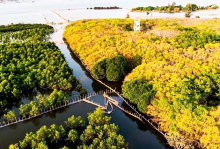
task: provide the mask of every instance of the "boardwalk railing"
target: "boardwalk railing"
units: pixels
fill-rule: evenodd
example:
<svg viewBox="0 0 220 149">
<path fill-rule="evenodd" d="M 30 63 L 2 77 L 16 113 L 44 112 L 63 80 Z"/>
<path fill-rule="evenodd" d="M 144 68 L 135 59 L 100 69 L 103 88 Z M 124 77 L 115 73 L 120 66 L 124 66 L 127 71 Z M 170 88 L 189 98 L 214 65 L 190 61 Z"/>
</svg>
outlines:
<svg viewBox="0 0 220 149">
<path fill-rule="evenodd" d="M 107 93 L 114 93 L 113 91 L 109 90 L 105 91 L 107 92 L 100 91 L 97 93 L 90 93 L 85 96 L 81 97 L 75 97 L 74 99 L 70 99 L 68 100 L 64 103 L 60 105 L 53 107 L 39 110 L 39 114 L 31 116 L 30 114 L 28 117 L 22 117 L 14 118 L 16 119 L 12 122 L 9 122 L 4 124 L 0 123 L 0 128 L 1 128 L 22 122 L 40 116 L 44 114 L 49 113 L 58 109 L 60 109 L 68 106 L 71 105 L 82 102 L 85 102 L 92 105 L 99 107 L 104 110 L 107 110 L 109 104 L 111 106 L 111 110 L 104 113 L 111 114 L 113 110 L 113 105 L 114 105 L 126 113 L 142 121 L 143 123 L 143 121 L 140 115 L 136 114 L 137 113 L 132 113 L 132 112 L 125 109 L 120 106 L 119 105 L 119 101 L 107 95 Z M 90 98 L 97 96 L 99 95 L 103 95 L 104 98 L 105 104 L 103 107 L 100 103 L 93 102 L 95 101 L 90 100 Z M 105 100 L 106 98 L 107 100 L 106 102 Z"/>
<path fill-rule="evenodd" d="M 160 133 L 166 138 L 167 138 L 167 134 L 166 134 L 159 130 L 159 128 L 158 128 L 148 119 L 144 116 L 132 105 L 125 99 L 121 96 L 122 95 L 115 90 L 117 89 L 112 89 L 112 88 L 101 81 L 100 80 L 96 80 L 108 88 L 113 92 L 116 94 L 129 106 L 135 113 L 133 113 L 122 108 L 123 107 L 117 106 L 119 108 L 130 115 L 137 118 L 143 122 L 144 121 L 148 122 L 152 127 Z"/>
<path fill-rule="evenodd" d="M 106 106 L 102 106 L 102 105 L 93 101 L 89 100 L 91 98 L 101 94 L 101 92 L 97 93 L 90 93 L 85 96 L 81 97 L 75 97 L 73 100 L 73 98 L 68 100 L 64 103 L 60 104 L 62 105 L 57 105 L 54 107 L 42 109 L 40 109 L 39 114 L 30 116 L 32 115 L 30 115 L 25 117 L 20 117 L 20 116 L 16 118 L 15 119 L 13 122 L 1 123 L 0 121 L 0 128 L 3 128 L 11 125 L 16 124 L 20 122 L 26 121 L 36 117 L 40 116 L 44 114 L 49 113 L 58 109 L 59 109 L 75 104 L 82 102 L 84 102 L 88 103 L 92 105 L 94 105 L 101 108 L 101 109 L 105 110 L 107 109 Z"/>
<path fill-rule="evenodd" d="M 113 98 L 108 96 L 105 92 L 103 95 L 105 99 L 106 97 L 108 100 L 107 101 L 113 104 L 121 110 L 130 115 L 138 119 L 143 122 L 143 121 L 139 115 L 130 111 L 129 111 L 125 109 L 120 106 L 119 107 L 119 102 Z"/>
<path fill-rule="evenodd" d="M 98 82 L 105 86 L 106 87 L 110 89 L 107 93 L 114 93 L 124 101 L 135 113 L 133 113 L 124 109 L 118 105 L 119 104 L 114 101 L 116 100 L 110 97 L 105 94 L 105 97 L 109 99 L 106 105 L 104 106 L 102 106 L 98 103 L 94 103 L 94 101 L 87 100 L 92 97 L 93 97 L 105 92 L 101 91 L 98 93 L 91 93 L 86 96 L 85 96 L 81 98 L 77 98 L 77 100 L 68 100 L 65 104 L 60 106 L 56 108 L 53 108 L 47 111 L 48 110 L 41 110 L 41 113 L 35 116 L 29 116 L 29 118 L 25 118 L 19 119 L 16 118 L 14 122 L 9 123 L 2 125 L 0 123 L 0 128 L 1 128 L 14 124 L 27 120 L 31 118 L 39 116 L 43 114 L 48 113 L 57 109 L 68 106 L 69 105 L 80 102 L 86 102 L 102 108 L 103 109 L 107 109 L 107 106 L 109 102 L 112 108 L 113 108 L 111 104 L 113 104 L 125 112 L 134 117 L 137 118 L 143 122 L 144 121 L 148 122 L 151 126 L 161 134 L 167 139 L 167 134 L 166 134 L 159 130 L 160 129 L 156 126 L 148 119 L 144 116 L 131 104 L 125 99 L 122 97 L 120 93 L 115 90 L 117 89 L 113 89 L 109 86 L 103 82 L 93 77 L 93 76 L 90 70 L 88 69 L 87 69 L 90 73 L 93 78 L 94 79 Z M 84 62 L 82 61 L 80 62 L 82 62 L 84 66 L 86 66 Z M 80 59 L 77 55 L 76 56 Z M 45 112 L 42 112 L 43 111 Z"/>
<path fill-rule="evenodd" d="M 136 114 L 137 115 L 143 120 L 147 122 L 156 130 L 161 134 L 168 140 L 167 135 L 168 137 L 168 135 L 159 130 L 159 128 L 152 123 L 149 119 L 145 118 L 146 117 L 141 114 L 143 113 L 141 113 L 132 105 L 125 99 L 122 97 L 120 93 L 115 90 L 117 89 L 114 89 L 103 82 L 102 81 L 95 78 L 93 76 L 90 69 L 87 68 L 85 64 L 80 58 L 78 55 L 76 55 L 80 60 L 82 63 L 87 69 L 91 75 L 91 77 L 95 80 L 109 89 L 116 94 L 130 107 Z"/>
</svg>

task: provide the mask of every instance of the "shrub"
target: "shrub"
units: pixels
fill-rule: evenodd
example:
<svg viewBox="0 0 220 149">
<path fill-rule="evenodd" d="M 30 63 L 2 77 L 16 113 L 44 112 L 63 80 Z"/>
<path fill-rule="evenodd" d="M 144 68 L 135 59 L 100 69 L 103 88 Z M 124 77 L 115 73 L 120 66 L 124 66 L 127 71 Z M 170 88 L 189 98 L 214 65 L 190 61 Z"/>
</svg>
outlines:
<svg viewBox="0 0 220 149">
<path fill-rule="evenodd" d="M 102 79 L 106 78 L 106 62 L 107 58 L 103 58 L 105 59 L 102 59 L 95 63 L 93 67 L 92 68 L 92 72 L 93 76 L 97 79 Z"/>
<path fill-rule="evenodd" d="M 118 55 L 112 58 L 107 60 L 107 67 L 110 66 L 111 62 L 112 63 L 118 67 L 119 70 L 120 68 L 120 73 L 121 75 L 125 75 L 127 72 L 127 67 L 128 69 L 126 58 L 121 55 Z"/>
<path fill-rule="evenodd" d="M 185 14 L 186 19 L 187 18 L 190 18 L 192 16 L 191 11 L 187 11 Z"/>
<path fill-rule="evenodd" d="M 119 80 L 121 76 L 120 75 L 120 71 L 118 67 L 112 63 L 108 66 L 106 73 L 107 73 L 106 77 L 107 75 L 107 80 L 110 81 L 118 81 Z"/>
<path fill-rule="evenodd" d="M 125 58 L 126 57 L 124 57 L 120 55 L 116 56 L 112 58 L 107 60 L 107 68 L 106 72 L 107 80 L 110 81 L 117 81 L 121 79 L 122 79 L 122 77 L 127 73 L 128 65 L 127 67 L 127 62 Z"/>
<path fill-rule="evenodd" d="M 127 67 L 127 62 L 124 56 L 119 55 L 112 58 L 104 58 L 95 63 L 93 67 L 92 68 L 92 72 L 93 76 L 97 79 L 103 79 L 107 78 L 108 81 L 117 81 L 123 78 L 123 76 L 127 73 L 128 65 Z"/>
<path fill-rule="evenodd" d="M 125 82 L 124 83 L 122 87 L 123 96 L 126 98 L 127 98 L 133 103 L 137 104 L 138 108 L 141 112 L 146 112 L 146 107 L 150 102 L 151 100 L 154 96 L 156 92 L 153 90 L 153 86 L 142 79 L 135 79 L 137 80 L 133 80 Z"/>
<path fill-rule="evenodd" d="M 14 111 L 10 111 L 6 114 L 4 114 L 4 119 L 8 122 L 13 122 L 14 121 L 16 117 Z"/>
<path fill-rule="evenodd" d="M 130 18 L 130 15 L 128 14 L 127 13 L 126 18 Z"/>
<path fill-rule="evenodd" d="M 73 129 L 74 127 L 74 129 L 79 128 L 81 128 L 85 126 L 85 121 L 81 116 L 75 117 L 73 114 L 70 118 L 69 117 L 67 121 L 65 121 L 65 123 L 67 128 Z"/>
</svg>

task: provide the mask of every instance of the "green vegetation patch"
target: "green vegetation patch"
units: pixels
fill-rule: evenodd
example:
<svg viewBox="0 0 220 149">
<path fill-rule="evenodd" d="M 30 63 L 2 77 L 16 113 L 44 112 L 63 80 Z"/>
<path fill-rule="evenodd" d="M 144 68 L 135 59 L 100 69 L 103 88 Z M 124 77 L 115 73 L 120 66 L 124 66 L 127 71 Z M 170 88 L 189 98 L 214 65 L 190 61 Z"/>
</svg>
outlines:
<svg viewBox="0 0 220 149">
<path fill-rule="evenodd" d="M 24 30 L 31 29 L 42 28 L 46 29 L 53 30 L 53 27 L 45 24 L 12 24 L 10 25 L 0 25 L 0 32 L 11 32 Z"/>
<path fill-rule="evenodd" d="M 186 48 L 190 47 L 199 48 L 204 48 L 205 45 L 209 43 L 213 44 L 218 43 L 220 42 L 220 35 L 216 34 L 213 30 L 209 29 L 205 30 L 201 30 L 201 31 L 196 28 L 181 28 L 179 29 L 183 32 L 179 35 L 178 35 L 174 38 L 175 42 L 176 43 L 173 43 L 176 48 Z"/>
<path fill-rule="evenodd" d="M 99 79 L 103 79 L 107 78 L 108 81 L 118 81 L 122 79 L 127 72 L 128 68 L 127 63 L 127 61 L 124 56 L 118 55 L 112 58 L 106 58 L 102 59 L 95 63 L 93 67 L 92 68 L 92 73 L 95 78 Z"/>
<path fill-rule="evenodd" d="M 106 77 L 106 71 L 107 61 L 106 63 L 107 59 L 108 58 L 105 58 L 101 59 L 95 63 L 92 69 L 92 73 L 95 78 L 100 79 L 105 79 Z"/>
<path fill-rule="evenodd" d="M 171 4 L 166 5 L 168 6 L 164 6 L 158 7 L 160 6 L 152 7 L 154 6 L 140 7 L 132 8 L 132 11 L 157 11 L 161 12 L 176 13 L 182 11 L 191 11 L 204 10 L 217 9 L 220 7 L 216 5 L 215 4 L 206 6 L 205 7 L 203 6 L 198 6 L 195 4 L 193 4 L 189 3 L 185 5 L 187 6 L 183 7 L 182 5 L 176 5 L 176 3 L 174 2 Z"/>
<path fill-rule="evenodd" d="M 128 81 L 124 83 L 122 87 L 123 95 L 126 99 L 127 98 L 133 103 L 137 104 L 138 109 L 142 112 L 144 113 L 148 112 L 146 110 L 147 105 L 150 104 L 151 100 L 152 100 L 156 92 L 153 90 L 153 86 L 142 79 L 138 79 L 136 80 Z"/>
<path fill-rule="evenodd" d="M 9 148 L 10 149 L 37 148 L 42 148 L 44 149 L 58 147 L 63 149 L 70 148 L 86 149 L 90 148 L 92 149 L 99 148 L 103 148 L 126 149 L 128 145 L 120 134 L 118 134 L 119 129 L 117 125 L 109 123 L 111 118 L 105 115 L 101 108 L 97 108 L 93 113 L 88 113 L 88 120 L 89 124 L 85 125 L 85 120 L 81 117 L 75 117 L 74 115 L 65 121 L 66 127 L 61 125 L 59 126 L 54 124 L 49 127 L 43 126 L 35 133 L 31 132 L 26 134 L 25 138 L 18 143 L 10 145 Z"/>
<path fill-rule="evenodd" d="M 220 23 L 220 19 L 209 19 L 205 20 L 195 19 L 147 19 L 141 20 L 141 32 L 132 32 L 133 24 L 133 19 L 101 19 L 97 20 L 81 20 L 74 22 L 67 26 L 63 35 L 76 55 L 77 54 L 84 63 L 90 70 L 104 58 L 110 59 L 120 55 L 124 57 L 128 63 L 128 67 L 133 70 L 125 77 L 122 88 L 124 97 L 128 98 L 131 102 L 137 104 L 138 109 L 148 115 L 154 123 L 158 126 L 160 130 L 166 133 L 170 144 L 175 147 L 190 148 L 196 147 L 203 148 L 218 148 L 220 145 L 220 127 L 219 123 L 220 119 L 220 107 L 219 103 L 220 95 L 220 42 L 219 38 Z M 108 68 L 101 65 L 95 70 L 100 70 L 100 74 L 106 72 L 106 77 L 115 80 L 120 73 L 125 71 L 113 63 Z M 102 64 L 108 63 L 107 59 Z M 177 142 L 174 140 L 181 140 Z"/>
<path fill-rule="evenodd" d="M 0 32 L 0 42 L 4 43 L 2 44 L 14 42 L 19 42 L 36 41 L 48 41 L 50 38 L 50 34 L 53 33 L 53 29 L 37 28 L 35 29 L 29 29 L 16 32 L 6 32 L 4 33 Z"/>
<path fill-rule="evenodd" d="M 73 71 L 67 64 L 63 55 L 58 48 L 53 42 L 49 42 L 50 35 L 53 31 L 52 27 L 47 25 L 33 24 L 19 24 L 15 25 L 1 26 L 3 32 L 0 32 L 1 37 L 0 40 L 0 92 L 0 107 L 3 107 L 7 105 L 7 100 L 10 98 L 16 99 L 22 97 L 24 93 L 28 91 L 30 92 L 38 88 L 45 89 L 49 89 L 68 90 L 75 89 L 81 93 L 85 93 L 85 89 L 83 89 L 78 80 L 73 76 L 72 71 Z"/>
</svg>

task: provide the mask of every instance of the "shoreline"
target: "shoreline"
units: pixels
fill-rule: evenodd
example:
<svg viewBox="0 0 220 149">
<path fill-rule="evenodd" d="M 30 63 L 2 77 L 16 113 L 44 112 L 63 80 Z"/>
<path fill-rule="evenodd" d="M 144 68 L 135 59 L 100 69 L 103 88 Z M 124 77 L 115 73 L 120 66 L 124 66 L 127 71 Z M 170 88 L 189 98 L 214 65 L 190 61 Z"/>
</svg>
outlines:
<svg viewBox="0 0 220 149">
<path fill-rule="evenodd" d="M 130 12 L 146 12 L 153 13 L 151 12 L 165 13 L 171 14 L 180 13 L 184 13 L 188 11 L 182 11 L 174 12 L 170 12 L 155 10 L 150 11 L 146 10 L 132 10 L 132 8 Z M 220 12 L 220 9 L 209 9 L 211 10 L 205 9 L 207 10 L 201 10 L 191 11 L 192 13 L 195 12 L 206 11 L 210 11 L 217 10 L 215 11 L 219 10 Z"/>
<path fill-rule="evenodd" d="M 80 62 L 84 65 L 86 69 L 95 80 L 104 85 L 110 89 L 113 89 L 105 84 L 102 80 L 96 79 L 94 78 L 91 72 L 92 65 L 86 60 L 80 58 L 85 58 L 83 57 L 85 56 L 80 54 L 84 54 L 82 51 L 80 52 L 79 53 L 80 49 L 78 50 L 75 49 L 79 47 L 74 46 L 78 44 L 77 43 L 76 41 L 75 44 L 72 44 L 71 39 L 75 37 L 71 35 L 75 35 L 74 32 L 75 31 L 71 32 L 72 27 L 77 27 L 78 23 L 76 26 L 73 25 L 75 25 L 73 22 L 71 26 L 70 24 L 70 28 L 67 27 L 64 33 L 63 32 L 63 37 L 70 50 L 79 58 Z M 167 143 L 168 141 L 170 145 L 175 146 L 177 145 L 172 143 L 174 142 L 178 143 L 172 138 L 172 131 L 169 131 L 169 129 L 164 129 L 160 126 L 159 119 L 158 121 L 154 121 L 152 125 L 151 121 L 152 122 L 151 120 L 155 120 L 153 119 L 157 117 L 157 115 L 153 114 L 150 113 L 151 109 L 147 109 L 149 110 L 149 112 L 146 116 L 148 116 L 148 118 L 146 121 L 156 130 L 162 134 L 167 140 Z M 198 147 L 200 144 L 190 140 L 187 140 L 187 136 L 183 136 L 184 138 L 181 137 L 181 133 L 180 135 L 176 136 L 178 135 L 174 136 L 178 139 L 184 140 L 184 144 L 182 144 L 186 147 L 187 146 Z M 194 18 L 186 18 L 182 19 L 179 19 L 174 21 L 185 20 L 187 21 L 182 23 L 183 26 L 184 24 L 184 23 L 195 23 L 198 21 L 194 22 L 191 22 L 196 19 Z M 131 99 L 128 103 L 127 100 L 116 92 L 116 93 L 126 104 L 130 106 L 130 103 Z M 85 47 L 84 48 L 85 51 L 92 47 L 94 45 Z M 138 110 L 134 109 L 134 107 L 130 107 L 137 113 L 140 114 Z M 213 20 L 214 22 L 219 19 L 203 19 L 206 20 Z M 80 32 L 76 32 L 76 37 L 78 37 L 77 34 L 78 36 Z M 102 23 L 106 21 L 103 18 Z M 167 119 L 164 123 L 169 122 Z M 165 20 L 169 21 L 169 19 L 162 19 Z M 82 34 L 83 31 L 84 30 L 80 30 Z M 136 103 L 134 106 L 133 104 L 131 105 L 136 107 Z M 92 43 L 95 41 L 91 42 L 89 39 L 90 42 L 88 43 Z M 134 76 L 137 78 L 138 75 Z M 152 116 L 153 117 L 149 117 L 151 114 Z M 128 22 L 131 24 L 132 24 L 132 22 Z M 145 112 L 143 110 L 144 114 L 145 115 Z M 164 130 L 162 133 L 161 130 Z M 188 22 L 188 20 L 192 20 L 190 21 Z M 69 28 L 70 29 L 69 32 L 68 31 Z M 93 62 L 95 61 L 93 58 Z M 201 22 L 203 20 L 202 18 Z M 101 25 L 100 25 L 101 27 L 103 26 Z M 110 28 L 109 26 L 108 30 Z M 110 38 L 112 36 L 111 34 Z M 123 39 L 122 43 L 124 41 Z M 199 139 L 198 143 L 200 141 Z M 142 68 L 144 67 L 139 67 Z M 141 115 L 143 114 L 142 112 Z M 99 25 L 97 20 L 98 23 L 97 24 Z M 65 39 L 66 37 L 66 41 Z"/>
<path fill-rule="evenodd" d="M 165 133 L 159 130 L 159 128 L 153 124 L 149 118 L 145 118 L 150 116 L 148 116 L 148 115 L 141 112 L 137 109 L 135 108 L 133 104 L 128 101 L 130 100 L 127 100 L 118 92 L 114 89 L 109 86 L 102 81 L 93 77 L 91 70 L 87 68 L 85 64 L 75 52 L 74 54 L 74 52 L 70 47 L 68 43 L 65 38 L 63 38 L 64 44 L 68 45 L 67 46 L 80 61 L 82 65 L 86 68 L 86 71 L 88 71 L 93 79 L 100 83 L 101 84 L 108 88 L 121 98 L 133 111 L 141 117 L 143 118 L 143 120 L 152 126 L 152 128 L 162 135 L 167 142 L 167 143 L 170 147 L 175 148 L 168 143 L 169 139 L 166 137 L 169 136 Z"/>
</svg>

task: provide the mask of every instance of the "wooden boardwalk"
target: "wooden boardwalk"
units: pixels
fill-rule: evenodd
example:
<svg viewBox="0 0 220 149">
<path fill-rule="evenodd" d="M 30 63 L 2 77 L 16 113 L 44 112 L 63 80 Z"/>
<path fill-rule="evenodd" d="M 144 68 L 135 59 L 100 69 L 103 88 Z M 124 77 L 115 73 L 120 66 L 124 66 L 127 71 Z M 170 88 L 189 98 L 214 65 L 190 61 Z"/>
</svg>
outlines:
<svg viewBox="0 0 220 149">
<path fill-rule="evenodd" d="M 15 124 L 32 119 L 33 118 L 40 116 L 47 113 L 51 113 L 53 111 L 75 104 L 82 102 L 83 102 L 99 107 L 105 111 L 105 113 L 110 114 L 113 112 L 113 105 L 115 106 L 124 112 L 135 118 L 136 118 L 143 122 L 146 121 L 155 129 L 159 132 L 166 137 L 166 134 L 163 133 L 146 118 L 141 114 L 137 111 L 138 110 L 127 101 L 115 90 L 109 87 L 111 89 L 104 92 L 105 91 L 101 91 L 97 93 L 90 93 L 85 96 L 79 97 L 71 98 L 67 101 L 61 105 L 58 105 L 52 108 L 42 109 L 40 110 L 39 114 L 38 114 L 34 116 L 30 116 L 23 118 L 19 117 L 14 119 L 16 120 L 15 121 L 6 123 L 4 124 L 0 123 L 0 128 L 2 128 Z M 108 93 L 115 93 L 131 108 L 134 112 L 129 111 L 123 108 L 119 105 L 119 101 L 109 96 Z M 102 105 L 91 100 L 89 100 L 93 97 L 95 97 L 99 95 L 103 95 L 104 99 L 104 105 Z M 111 110 L 109 111 L 107 111 L 108 107 L 109 104 L 111 108 Z"/>
<path fill-rule="evenodd" d="M 102 106 L 98 103 L 96 103 L 85 98 L 81 100 L 89 104 L 99 107 L 104 110 L 108 109 L 107 108 L 103 106 Z"/>
<path fill-rule="evenodd" d="M 107 98 L 107 102 L 109 102 L 116 106 L 118 108 L 131 116 L 132 116 L 138 119 L 143 122 L 143 121 L 140 116 L 136 115 L 138 114 L 133 113 L 130 111 L 126 110 L 120 106 L 119 107 L 119 102 L 113 98 L 109 96 L 105 93 L 103 94 L 104 98 Z"/>
<path fill-rule="evenodd" d="M 142 122 L 144 121 L 148 122 L 151 126 L 161 134 L 167 139 L 167 137 L 168 135 L 159 130 L 159 128 L 154 125 L 151 121 L 144 116 L 131 104 L 125 99 L 123 98 L 121 94 L 116 91 L 116 89 L 112 89 L 111 87 L 99 80 L 96 80 L 111 90 L 110 92 L 114 93 L 120 97 L 135 113 L 134 114 L 128 111 L 127 111 L 121 107 L 120 106 L 116 106 L 119 108 L 130 115 L 135 117 L 139 119 L 140 121 L 140 118 Z"/>
<path fill-rule="evenodd" d="M 129 111 L 119 106 L 119 101 L 107 95 L 109 94 L 106 93 L 114 93 L 110 90 L 109 90 L 105 92 L 101 91 L 97 93 L 90 93 L 85 96 L 73 98 L 71 98 L 64 103 L 60 105 L 58 105 L 52 108 L 42 109 L 39 112 L 39 114 L 33 116 L 29 115 L 28 117 L 21 117 L 15 118 L 15 121 L 6 123 L 4 124 L 0 123 L 0 128 L 1 128 L 15 124 L 32 119 L 33 118 L 40 116 L 44 114 L 53 112 L 54 111 L 68 106 L 82 102 L 83 102 L 99 107 L 103 110 L 106 112 L 104 113 L 111 114 L 113 111 L 113 105 L 117 107 L 126 113 L 142 121 L 141 117 L 136 114 Z M 103 95 L 104 99 L 104 106 L 99 103 L 93 102 L 95 101 L 89 100 L 93 97 L 97 96 L 99 95 Z M 107 111 L 108 107 L 109 104 L 111 108 L 111 110 L 109 111 Z"/>
<path fill-rule="evenodd" d="M 85 67 L 86 67 L 87 71 L 91 74 L 92 78 L 104 86 L 109 89 L 111 93 L 114 93 L 120 97 L 138 116 L 139 117 L 143 120 L 141 121 L 145 121 L 147 122 L 156 130 L 161 134 L 167 139 L 168 134 L 164 133 L 165 132 L 160 131 L 158 127 L 154 125 L 154 123 L 149 120 L 151 119 L 148 119 L 144 116 L 131 104 L 124 98 L 122 96 L 122 94 L 121 94 L 111 87 L 106 84 L 100 80 L 96 79 L 91 72 L 91 71 L 80 58 L 78 55 L 76 55 L 80 60 Z"/>
<path fill-rule="evenodd" d="M 102 105 L 93 101 L 90 101 L 89 99 L 96 96 L 101 95 L 100 93 L 102 93 L 100 92 L 98 93 L 90 93 L 85 96 L 79 97 L 71 98 L 64 103 L 60 104 L 62 105 L 57 105 L 55 106 L 50 108 L 40 109 L 39 114 L 32 116 L 31 115 L 24 117 L 20 117 L 20 116 L 13 121 L 14 122 L 10 122 L 4 123 L 4 124 L 0 122 L 0 128 L 2 128 L 15 124 L 32 119 L 33 118 L 43 115 L 47 113 L 50 113 L 54 111 L 71 105 L 83 102 L 85 102 L 95 106 L 99 107 L 104 110 L 108 109 L 105 107 L 107 106 L 102 106 Z"/>
</svg>

